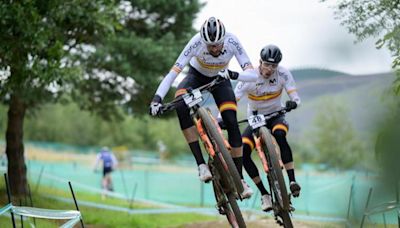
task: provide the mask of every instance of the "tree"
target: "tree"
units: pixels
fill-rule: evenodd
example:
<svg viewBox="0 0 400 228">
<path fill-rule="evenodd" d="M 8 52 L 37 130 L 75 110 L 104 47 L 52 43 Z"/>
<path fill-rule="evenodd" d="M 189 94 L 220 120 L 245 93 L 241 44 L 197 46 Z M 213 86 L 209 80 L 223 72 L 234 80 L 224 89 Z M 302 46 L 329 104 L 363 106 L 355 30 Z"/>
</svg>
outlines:
<svg viewBox="0 0 400 228">
<path fill-rule="evenodd" d="M 73 0 L 55 0 L 51 1 L 35 0 L 10 1 L 0 1 L 0 72 L 0 89 L 1 101 L 9 107 L 6 134 L 6 150 L 8 161 L 8 171 L 12 194 L 21 195 L 26 192 L 26 168 L 24 160 L 23 131 L 24 117 L 46 103 L 72 100 L 78 103 L 80 108 L 92 111 L 107 119 L 118 117 L 118 106 L 125 105 L 126 110 L 144 111 L 139 105 L 148 102 L 149 92 L 160 79 L 162 72 L 168 69 L 166 65 L 172 63 L 170 57 L 178 54 L 177 46 L 193 32 L 192 21 L 200 6 L 197 1 L 191 0 L 159 1 L 133 1 L 101 0 L 95 1 Z"/>
<path fill-rule="evenodd" d="M 82 48 L 82 44 L 89 44 L 94 42 L 97 37 L 113 32 L 112 22 L 116 21 L 115 6 L 113 2 L 108 0 L 92 2 L 75 0 L 65 1 L 41 1 L 25 0 L 23 1 L 0 1 L 0 13 L 1 17 L 0 24 L 0 68 L 3 72 L 0 85 L 0 91 L 2 102 L 9 106 L 6 133 L 6 152 L 8 160 L 8 172 L 12 194 L 20 195 L 25 194 L 27 189 L 26 168 L 24 160 L 23 129 L 24 118 L 27 111 L 47 102 L 56 101 L 67 88 L 65 87 L 68 82 L 79 80 L 82 75 L 79 68 L 67 59 L 71 51 Z"/>
<path fill-rule="evenodd" d="M 346 110 L 344 107 L 334 103 L 325 101 L 324 103 L 330 103 L 324 109 L 317 113 L 315 120 L 315 126 L 318 126 L 313 134 L 312 142 L 319 153 L 316 156 L 317 163 L 318 162 L 326 164 L 330 167 L 335 168 L 346 169 L 351 168 L 358 164 L 362 160 L 363 152 L 362 154 L 363 148 L 359 140 L 356 138 L 354 130 L 350 121 L 346 115 Z"/>
<path fill-rule="evenodd" d="M 196 0 L 133 0 L 131 1 L 121 1 L 124 11 L 121 21 L 123 28 L 116 31 L 116 35 L 102 39 L 96 47 L 96 52 L 91 55 L 85 65 L 88 79 L 78 85 L 79 92 L 74 94 L 75 100 L 83 107 L 90 110 L 95 109 L 105 117 L 116 112 L 107 112 L 117 99 L 129 111 L 136 114 L 149 112 L 147 108 L 153 96 L 158 84 L 173 64 L 179 53 L 195 31 L 191 26 L 202 5 Z M 103 78 L 98 77 L 100 71 L 107 77 L 106 84 Z M 92 99 L 80 99 L 82 95 Z M 124 93 L 115 92 L 124 89 Z M 129 86 L 121 87 L 122 83 Z M 111 99 L 112 95 L 117 97 Z"/>
<path fill-rule="evenodd" d="M 400 118 L 400 102 L 397 97 L 392 97 L 389 95 L 384 99 L 389 111 L 381 117 L 381 122 L 377 126 L 376 132 L 375 151 L 377 166 L 382 173 L 383 178 L 389 188 L 393 188 L 393 186 L 400 182 L 400 167 L 397 162 L 400 161 L 400 124 L 399 126 Z"/>
<path fill-rule="evenodd" d="M 394 58 L 392 68 L 396 71 L 397 77 L 394 83 L 395 94 L 400 95 L 400 16 L 400 0 L 340 0 L 335 7 L 335 12 L 336 18 L 341 20 L 341 24 L 347 27 L 348 31 L 357 36 L 357 41 L 361 41 L 369 37 L 377 38 L 376 47 L 379 48 L 386 46 L 392 54 Z M 329 0 L 321 0 L 323 3 Z"/>
</svg>

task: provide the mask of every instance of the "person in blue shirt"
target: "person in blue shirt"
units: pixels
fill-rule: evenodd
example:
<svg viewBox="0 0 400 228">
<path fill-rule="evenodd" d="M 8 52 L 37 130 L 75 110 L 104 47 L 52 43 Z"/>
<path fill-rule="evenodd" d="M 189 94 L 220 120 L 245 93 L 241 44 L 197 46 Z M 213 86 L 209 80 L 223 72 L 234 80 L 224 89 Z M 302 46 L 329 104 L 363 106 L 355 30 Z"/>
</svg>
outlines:
<svg viewBox="0 0 400 228">
<path fill-rule="evenodd" d="M 113 188 L 111 174 L 113 170 L 117 167 L 118 163 L 117 159 L 116 158 L 112 152 L 108 147 L 103 147 L 97 155 L 94 167 L 94 170 L 96 173 L 99 163 L 102 162 L 103 170 L 102 187 L 104 190 L 113 191 Z M 104 193 L 103 196 L 104 198 Z"/>
</svg>

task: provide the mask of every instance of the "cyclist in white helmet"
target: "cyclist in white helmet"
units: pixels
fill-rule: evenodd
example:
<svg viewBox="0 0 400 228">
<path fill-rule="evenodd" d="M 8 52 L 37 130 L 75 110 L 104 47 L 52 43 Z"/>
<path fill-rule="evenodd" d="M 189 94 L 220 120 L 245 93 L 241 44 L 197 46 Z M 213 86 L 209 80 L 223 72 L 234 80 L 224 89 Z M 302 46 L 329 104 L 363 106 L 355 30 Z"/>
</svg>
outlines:
<svg viewBox="0 0 400 228">
<path fill-rule="evenodd" d="M 243 71 L 244 70 L 252 69 L 252 64 L 246 52 L 236 36 L 225 31 L 225 27 L 221 21 L 214 17 L 209 17 L 201 27 L 200 32 L 192 37 L 179 56 L 174 65 L 169 72 L 164 78 L 160 84 L 150 105 L 150 113 L 152 116 L 159 114 L 162 101 L 177 76 L 188 63 L 189 65 L 189 70 L 187 75 L 179 85 L 176 92 L 175 97 L 183 95 L 189 87 L 193 89 L 208 83 L 215 79 L 218 75 L 226 78 L 220 85 L 211 92 L 222 116 L 227 126 L 228 136 L 228 140 L 232 148 L 232 157 L 242 179 L 244 190 L 241 197 L 248 198 L 252 195 L 252 191 L 244 181 L 242 171 L 243 162 L 242 157 L 242 143 L 240 131 L 237 122 L 236 110 L 237 106 L 233 90 L 229 79 L 238 79 L 238 73 L 233 73 L 227 70 L 230 60 L 235 56 Z M 189 110 L 185 107 L 177 109 L 180 125 L 186 140 L 195 158 L 199 171 L 199 177 L 201 181 L 208 182 L 212 177 L 208 167 L 205 163 L 199 144 L 197 132 L 190 117 Z M 239 80 L 246 80 L 246 78 L 239 78 Z"/>
<path fill-rule="evenodd" d="M 291 99 L 284 104 L 289 110 L 297 108 L 300 103 L 300 98 L 297 91 L 293 77 L 289 70 L 279 64 L 282 59 L 282 54 L 278 46 L 270 44 L 264 47 L 260 53 L 260 63 L 259 67 L 239 74 L 241 76 L 245 74 L 255 75 L 259 78 L 254 82 L 239 82 L 235 89 L 236 100 L 240 100 L 243 96 L 247 96 L 249 100 L 248 107 L 248 115 L 252 115 L 252 111 L 256 111 L 260 114 L 267 114 L 282 109 L 281 98 L 284 89 Z M 268 121 L 267 126 L 271 131 L 277 142 L 281 151 L 281 158 L 284 164 L 290 183 L 290 189 L 294 197 L 299 197 L 301 186 L 296 182 L 292 152 L 286 138 L 289 126 L 283 116 L 277 116 Z M 257 168 L 251 157 L 251 153 L 254 148 L 255 144 L 252 134 L 252 130 L 249 125 L 242 134 L 243 144 L 243 163 L 246 171 L 252 179 L 261 193 L 261 207 L 264 211 L 268 211 L 272 209 L 271 196 L 265 188 L 262 182 Z"/>
</svg>

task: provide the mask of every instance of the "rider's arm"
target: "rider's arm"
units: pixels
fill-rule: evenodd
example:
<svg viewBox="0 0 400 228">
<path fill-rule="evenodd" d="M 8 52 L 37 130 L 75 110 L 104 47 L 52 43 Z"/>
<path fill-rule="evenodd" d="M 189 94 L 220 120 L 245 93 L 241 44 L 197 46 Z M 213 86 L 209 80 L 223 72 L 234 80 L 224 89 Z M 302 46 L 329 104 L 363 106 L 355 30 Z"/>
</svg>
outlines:
<svg viewBox="0 0 400 228">
<path fill-rule="evenodd" d="M 112 155 L 111 153 L 112 164 L 112 168 L 115 169 L 118 165 L 118 161 L 113 153 Z"/>
<path fill-rule="evenodd" d="M 253 67 L 249 57 L 248 56 L 245 50 L 241 44 L 239 40 L 235 35 L 231 34 L 232 36 L 232 40 L 228 40 L 228 43 L 230 43 L 234 44 L 234 50 L 235 56 L 237 60 L 243 71 L 250 70 L 248 69 L 253 69 Z"/>
<path fill-rule="evenodd" d="M 257 81 L 258 77 L 258 75 L 252 70 L 248 70 L 240 72 L 237 79 L 238 81 L 247 82 L 253 82 Z"/>
<path fill-rule="evenodd" d="M 195 35 L 187 44 L 183 50 L 180 54 L 174 65 L 169 72 L 164 78 L 160 84 L 157 90 L 155 95 L 157 96 L 157 95 L 162 99 L 163 99 L 169 90 L 172 84 L 176 78 L 178 74 L 182 71 L 184 67 L 190 60 L 193 56 L 194 51 L 195 47 L 199 46 L 200 39 L 199 35 Z"/>
<path fill-rule="evenodd" d="M 283 77 L 285 81 L 285 86 L 284 84 L 285 89 L 291 100 L 296 102 L 297 104 L 297 106 L 299 106 L 301 102 L 299 95 L 298 96 L 296 85 L 293 77 L 289 70 L 283 68 L 281 73 L 283 74 Z"/>
<path fill-rule="evenodd" d="M 249 83 L 243 82 L 238 82 L 234 90 L 234 94 L 235 94 L 236 101 L 239 101 L 243 96 L 247 94 L 247 89 L 249 85 Z"/>
<path fill-rule="evenodd" d="M 97 154 L 96 159 L 94 164 L 93 169 L 94 170 L 96 171 L 99 163 L 101 159 L 101 154 Z"/>
</svg>

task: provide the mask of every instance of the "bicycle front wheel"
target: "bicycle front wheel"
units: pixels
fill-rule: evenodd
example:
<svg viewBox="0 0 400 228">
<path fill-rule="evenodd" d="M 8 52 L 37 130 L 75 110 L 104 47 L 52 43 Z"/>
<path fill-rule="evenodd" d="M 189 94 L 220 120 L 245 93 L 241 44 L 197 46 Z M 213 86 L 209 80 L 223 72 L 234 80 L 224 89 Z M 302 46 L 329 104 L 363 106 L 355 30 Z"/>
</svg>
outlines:
<svg viewBox="0 0 400 228">
<path fill-rule="evenodd" d="M 227 166 L 227 173 L 230 175 L 238 193 L 242 193 L 244 191 L 240 176 L 234 163 L 232 157 L 229 152 L 225 145 L 223 136 L 219 133 L 210 113 L 202 107 L 197 110 L 199 116 L 202 120 L 205 128 L 215 148 L 221 153 L 224 160 Z"/>
<path fill-rule="evenodd" d="M 269 165 L 271 169 L 268 174 L 271 175 L 272 188 L 274 192 L 276 197 L 278 200 L 280 205 L 284 211 L 289 211 L 290 207 L 289 197 L 287 191 L 282 171 L 279 161 L 280 150 L 275 139 L 266 127 L 262 127 L 259 129 L 259 133 L 262 140 L 262 145 L 265 155 L 268 160 Z"/>
<path fill-rule="evenodd" d="M 232 192 L 227 194 L 229 203 L 234 214 L 235 214 L 237 225 L 238 223 L 239 228 L 245 228 L 246 226 L 246 225 L 243 218 L 242 214 L 238 205 L 236 199 L 235 195 Z"/>
</svg>

